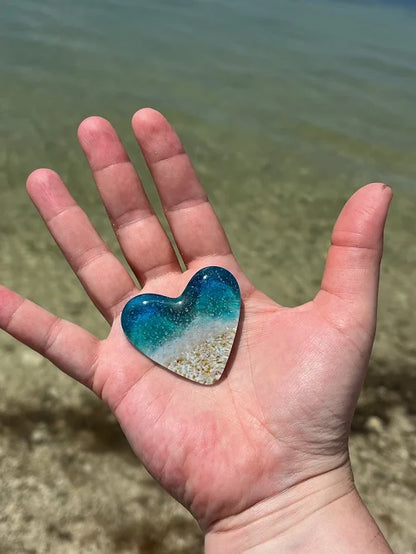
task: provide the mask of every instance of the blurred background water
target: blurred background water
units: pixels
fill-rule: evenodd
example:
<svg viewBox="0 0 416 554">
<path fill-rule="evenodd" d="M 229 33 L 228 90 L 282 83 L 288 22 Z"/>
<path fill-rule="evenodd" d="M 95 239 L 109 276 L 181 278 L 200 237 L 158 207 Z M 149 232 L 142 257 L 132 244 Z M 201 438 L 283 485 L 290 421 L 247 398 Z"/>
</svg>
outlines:
<svg viewBox="0 0 416 554">
<path fill-rule="evenodd" d="M 308 299 L 318 288 L 332 224 L 347 195 L 366 182 L 381 180 L 392 185 L 396 194 L 386 235 L 386 258 L 381 290 L 380 323 L 373 364 L 375 380 L 358 415 L 356 431 L 362 432 L 370 415 L 387 426 L 398 420 L 388 415 L 395 405 L 403 405 L 406 417 L 414 416 L 415 386 L 415 302 L 412 289 L 416 273 L 415 221 L 416 195 L 415 135 L 416 131 L 416 13 L 414 1 L 256 0 L 2 0 L 0 7 L 0 234 L 1 282 L 103 335 L 107 328 L 95 314 L 45 231 L 23 189 L 27 173 L 39 166 L 53 167 L 60 173 L 110 245 L 117 249 L 76 140 L 76 127 L 83 118 L 94 113 L 108 118 L 116 127 L 143 176 L 152 200 L 156 197 L 131 135 L 129 117 L 140 107 L 151 106 L 163 111 L 180 133 L 244 268 L 257 285 L 283 303 L 294 304 Z M 61 413 L 64 394 L 71 410 L 86 403 L 78 388 L 3 335 L 0 344 L 4 352 L 1 377 L 3 427 L 8 430 L 6 452 L 16 452 L 20 431 L 13 436 L 10 407 L 30 438 L 40 424 L 56 440 L 51 424 L 52 405 Z M 390 537 L 401 536 L 400 519 L 407 519 L 403 512 L 389 521 L 381 499 L 402 499 L 406 487 L 389 492 L 381 486 L 380 467 L 375 467 L 361 487 L 371 502 L 380 488 L 379 503 L 373 505 Z M 65 532 L 59 540 L 60 519 L 50 532 L 34 517 L 33 534 L 41 528 L 56 552 L 65 552 Z M 121 529 L 117 551 L 135 552 L 139 539 L 124 543 Z M 52 441 L 47 438 L 38 462 L 51 455 Z M 396 476 L 408 471 L 407 457 L 397 461 Z M 16 523 L 6 522 L 22 537 L 22 521 L 17 517 Z M 380 447 L 380 457 L 400 447 L 389 444 Z M 27 485 L 18 470 L 12 472 L 27 493 Z M 46 393 L 45 414 L 35 408 Z M 121 464 L 117 452 L 113 467 L 109 461 L 109 473 Z M 109 425 L 109 452 L 116 431 Z M 97 422 L 90 433 L 105 433 Z M 57 462 L 56 475 L 68 462 Z M 409 449 L 409 441 L 403 439 L 400 448 Z M 53 379 L 59 389 L 47 389 Z M 185 546 L 172 551 L 194 551 Z M 391 435 L 403 433 L 395 426 Z M 77 448 L 86 450 L 81 438 Z M 405 538 L 406 549 L 414 539 Z M 33 368 L 37 380 L 27 374 Z M 15 489 L 7 497 L 18 498 Z M 59 512 L 55 506 L 48 518 Z"/>
<path fill-rule="evenodd" d="M 354 189 L 368 181 L 383 180 L 414 199 L 416 168 L 414 161 L 416 66 L 416 12 L 409 2 L 344 2 L 332 0 L 258 0 L 199 0 L 115 1 L 106 0 L 3 0 L 0 21 L 0 67 L 1 77 L 0 194 L 9 207 L 6 213 L 22 208 L 30 219 L 23 189 L 26 174 L 38 166 L 55 167 L 69 183 L 80 202 L 95 213 L 98 203 L 76 143 L 75 132 L 78 123 L 88 115 L 99 114 L 109 118 L 120 132 L 137 164 L 142 167 L 131 137 L 128 121 L 136 109 L 149 105 L 163 111 L 178 129 L 230 234 L 248 214 L 256 225 L 244 227 L 238 243 L 253 239 L 258 217 L 271 222 L 282 209 L 284 189 L 292 200 L 283 219 L 301 217 L 295 204 L 323 194 L 343 198 Z M 272 285 L 265 276 L 265 287 L 270 293 Z"/>
<path fill-rule="evenodd" d="M 355 167 L 373 178 L 382 177 L 403 188 L 414 188 L 413 148 L 416 119 L 414 96 L 416 81 L 416 52 L 415 13 L 410 2 L 344 2 L 329 0 L 259 0 L 193 0 L 122 1 L 96 0 L 3 0 L 0 21 L 0 69 L 2 76 L 1 98 L 3 139 L 16 148 L 37 138 L 44 147 L 33 154 L 34 160 L 59 164 L 74 137 L 65 133 L 84 117 L 92 113 L 102 113 L 121 126 L 136 108 L 147 105 L 155 106 L 172 116 L 178 126 L 183 119 L 190 126 L 201 128 L 229 153 L 243 137 L 249 143 L 258 143 L 280 156 L 281 147 L 295 149 L 299 165 L 306 162 L 327 167 L 329 159 L 334 173 Z M 60 153 L 51 151 L 51 141 Z"/>
</svg>

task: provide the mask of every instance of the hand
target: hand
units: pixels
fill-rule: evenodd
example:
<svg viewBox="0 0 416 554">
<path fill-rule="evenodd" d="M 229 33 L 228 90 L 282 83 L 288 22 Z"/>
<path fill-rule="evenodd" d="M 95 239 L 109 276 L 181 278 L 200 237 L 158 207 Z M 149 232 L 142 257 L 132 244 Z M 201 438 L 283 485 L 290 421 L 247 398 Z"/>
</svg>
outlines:
<svg viewBox="0 0 416 554">
<path fill-rule="evenodd" d="M 101 341 L 74 324 L 62 320 L 8 289 L 0 288 L 0 326 L 92 390 L 108 404 L 117 417 L 133 449 L 153 476 L 195 515 L 203 529 L 216 537 L 253 524 L 260 514 L 277 513 L 310 496 L 323 494 L 322 506 L 348 496 L 354 487 L 350 476 L 347 445 L 350 423 L 366 371 L 374 336 L 383 229 L 392 191 L 382 184 L 371 184 L 357 191 L 347 203 L 336 223 L 320 291 L 312 301 L 295 308 L 283 308 L 254 288 L 239 268 L 219 223 L 178 137 L 163 117 L 149 108 L 134 114 L 133 129 L 159 193 L 165 213 L 187 270 L 183 273 L 168 238 L 148 202 L 139 179 L 113 127 L 105 120 L 94 116 L 84 121 L 79 128 L 79 139 L 124 254 L 143 291 L 175 296 L 180 294 L 193 274 L 204 266 L 224 266 L 236 276 L 242 292 L 243 308 L 237 339 L 225 374 L 219 383 L 209 388 L 189 382 L 152 363 L 129 343 L 121 330 L 120 315 L 125 302 L 140 292 L 132 278 L 99 237 L 82 209 L 76 204 L 58 175 L 51 170 L 39 169 L 28 176 L 27 189 L 51 233 L 97 308 L 112 326 L 107 339 Z"/>
</svg>

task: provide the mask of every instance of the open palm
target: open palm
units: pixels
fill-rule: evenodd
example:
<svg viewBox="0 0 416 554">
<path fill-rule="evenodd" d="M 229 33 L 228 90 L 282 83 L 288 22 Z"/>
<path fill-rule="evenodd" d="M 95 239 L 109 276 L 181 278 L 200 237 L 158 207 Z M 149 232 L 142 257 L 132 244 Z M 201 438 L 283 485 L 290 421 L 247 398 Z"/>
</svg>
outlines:
<svg viewBox="0 0 416 554">
<path fill-rule="evenodd" d="M 146 108 L 135 114 L 132 126 L 156 185 L 174 237 L 187 269 L 183 274 L 172 247 L 146 197 L 137 175 L 111 124 L 97 116 L 82 122 L 78 135 L 125 256 L 144 292 L 178 296 L 196 271 L 210 265 L 224 266 L 236 276 L 242 293 L 243 307 L 237 338 L 225 374 L 216 385 L 207 388 L 181 378 L 160 367 L 133 348 L 121 330 L 120 317 L 124 304 L 139 292 L 134 281 L 102 241 L 57 174 L 41 168 L 28 178 L 28 191 L 58 244 L 98 309 L 112 326 L 107 340 L 101 341 L 76 325 L 56 317 L 8 289 L 0 288 L 0 327 L 41 353 L 63 370 L 92 389 L 113 409 L 134 451 L 161 484 L 192 511 L 203 527 L 247 508 L 300 482 L 348 463 L 347 441 L 350 422 L 364 377 L 373 341 L 383 229 L 391 194 L 390 188 L 375 183 L 359 190 L 346 204 L 335 227 L 321 289 L 313 301 L 296 308 L 283 308 L 257 290 L 243 274 L 231 252 L 228 242 L 175 132 L 158 112 Z"/>
</svg>

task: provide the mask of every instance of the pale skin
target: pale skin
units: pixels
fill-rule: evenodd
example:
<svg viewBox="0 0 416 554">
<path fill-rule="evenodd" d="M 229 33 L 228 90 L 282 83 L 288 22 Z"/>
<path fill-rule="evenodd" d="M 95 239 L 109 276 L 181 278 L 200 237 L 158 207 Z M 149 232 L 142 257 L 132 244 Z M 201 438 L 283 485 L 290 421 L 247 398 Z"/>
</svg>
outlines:
<svg viewBox="0 0 416 554">
<path fill-rule="evenodd" d="M 139 178 L 111 124 L 100 117 L 87 118 L 79 127 L 79 140 L 127 262 L 131 267 L 133 278 L 103 242 L 56 172 L 39 168 L 28 177 L 27 190 L 61 250 L 97 308 L 111 325 L 108 337 L 101 341 L 79 326 L 60 319 L 9 289 L 0 286 L 0 327 L 53 362 L 59 368 L 93 390 L 112 409 L 134 451 L 153 476 L 195 516 L 206 536 L 206 552 L 392 552 L 355 491 L 348 455 L 348 439 L 350 424 L 367 368 L 375 331 L 379 273 L 385 220 L 392 195 L 390 188 L 377 182 L 361 188 L 347 201 L 334 228 L 320 292 L 310 302 L 295 308 L 284 308 L 257 290 L 244 275 L 234 257 L 224 233 L 177 135 L 161 114 L 146 108 L 133 115 L 133 130 L 156 185 L 177 246 L 187 269 L 182 272 L 171 244 L 146 197 Z M 215 386 L 207 387 L 187 381 L 152 363 L 126 340 L 120 325 L 120 314 L 126 302 L 141 291 L 178 296 L 196 271 L 210 265 L 223 266 L 235 275 L 241 288 L 243 307 L 236 343 L 223 377 Z"/>
</svg>

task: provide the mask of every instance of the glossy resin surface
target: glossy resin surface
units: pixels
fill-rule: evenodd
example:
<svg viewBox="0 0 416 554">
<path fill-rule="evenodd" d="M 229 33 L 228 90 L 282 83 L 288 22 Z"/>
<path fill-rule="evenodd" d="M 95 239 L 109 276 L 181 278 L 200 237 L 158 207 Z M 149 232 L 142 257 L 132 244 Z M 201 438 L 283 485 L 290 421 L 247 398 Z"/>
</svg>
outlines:
<svg viewBox="0 0 416 554">
<path fill-rule="evenodd" d="M 154 294 L 141 294 L 130 300 L 123 309 L 121 320 L 122 327 L 129 341 L 144 354 L 159 364 L 180 375 L 199 383 L 208 385 L 213 383 L 220 378 L 225 368 L 234 340 L 239 320 L 241 300 L 240 291 L 236 280 L 232 274 L 223 268 L 212 266 L 199 270 L 193 277 L 180 297 L 172 298 Z"/>
</svg>

